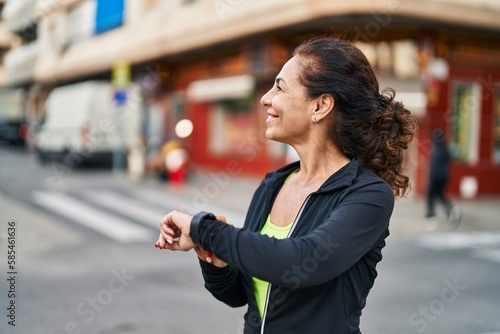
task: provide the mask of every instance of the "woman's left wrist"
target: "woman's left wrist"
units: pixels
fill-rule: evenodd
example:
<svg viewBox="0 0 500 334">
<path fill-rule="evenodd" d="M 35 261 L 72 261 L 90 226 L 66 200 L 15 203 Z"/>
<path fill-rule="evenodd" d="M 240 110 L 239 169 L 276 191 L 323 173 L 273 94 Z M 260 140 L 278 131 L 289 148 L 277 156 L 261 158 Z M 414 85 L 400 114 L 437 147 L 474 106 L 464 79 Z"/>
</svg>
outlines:
<svg viewBox="0 0 500 334">
<path fill-rule="evenodd" d="M 200 226 L 201 222 L 205 219 L 209 219 L 216 220 L 216 218 L 214 214 L 202 211 L 192 217 L 190 226 L 190 230 L 189 234 L 194 244 L 199 245 L 201 245 L 200 234 Z"/>
</svg>

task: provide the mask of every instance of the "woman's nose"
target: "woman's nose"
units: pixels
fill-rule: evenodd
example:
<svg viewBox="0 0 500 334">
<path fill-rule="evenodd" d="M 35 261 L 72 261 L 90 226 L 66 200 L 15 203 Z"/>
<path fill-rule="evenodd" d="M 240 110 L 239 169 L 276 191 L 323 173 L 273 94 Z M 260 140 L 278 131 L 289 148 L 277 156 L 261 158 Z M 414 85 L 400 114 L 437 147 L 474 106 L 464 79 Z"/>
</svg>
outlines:
<svg viewBox="0 0 500 334">
<path fill-rule="evenodd" d="M 271 104 L 271 90 L 270 90 L 262 96 L 260 102 L 262 106 L 270 106 Z"/>
</svg>

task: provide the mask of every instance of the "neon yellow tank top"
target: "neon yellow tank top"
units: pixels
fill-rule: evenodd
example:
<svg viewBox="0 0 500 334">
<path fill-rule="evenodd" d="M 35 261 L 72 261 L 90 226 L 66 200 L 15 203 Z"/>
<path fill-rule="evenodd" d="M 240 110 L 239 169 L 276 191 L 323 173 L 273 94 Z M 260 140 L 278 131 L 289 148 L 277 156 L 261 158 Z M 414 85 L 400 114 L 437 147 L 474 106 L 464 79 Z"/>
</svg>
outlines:
<svg viewBox="0 0 500 334">
<path fill-rule="evenodd" d="M 261 319 L 262 319 L 266 300 L 269 284 L 269 282 L 258 279 L 259 278 L 252 277 L 254 289 L 255 296 L 257 303 L 258 308 Z M 279 239 L 285 239 L 288 235 L 293 223 L 283 227 L 272 224 L 269 214 L 265 224 L 260 233 L 261 235 L 265 235 Z"/>
<path fill-rule="evenodd" d="M 255 277 L 252 277 L 254 289 L 254 292 L 261 320 L 263 316 L 269 285 L 269 282 L 261 280 Z M 261 235 L 265 235 L 279 239 L 285 239 L 288 235 L 291 228 L 293 224 L 293 222 L 288 225 L 283 227 L 272 224 L 271 219 L 269 214 L 265 223 L 263 227 L 260 232 Z M 290 174 L 285 181 L 286 183 L 291 176 L 300 169 L 297 169 Z"/>
</svg>

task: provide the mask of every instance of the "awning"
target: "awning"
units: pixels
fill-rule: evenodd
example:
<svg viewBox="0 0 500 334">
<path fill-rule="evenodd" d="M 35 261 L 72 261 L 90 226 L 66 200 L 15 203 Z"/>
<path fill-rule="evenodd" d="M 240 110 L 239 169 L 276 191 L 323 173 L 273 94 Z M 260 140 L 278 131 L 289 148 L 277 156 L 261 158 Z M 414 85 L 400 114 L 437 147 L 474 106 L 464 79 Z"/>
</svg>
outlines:
<svg viewBox="0 0 500 334">
<path fill-rule="evenodd" d="M 7 25 L 7 29 L 11 32 L 18 32 L 23 30 L 27 28 L 36 23 L 35 16 L 35 12 L 36 0 L 12 0 L 6 2 L 2 13 L 2 17 Z"/>
<path fill-rule="evenodd" d="M 192 82 L 187 89 L 187 96 L 189 100 L 197 102 L 206 101 L 211 101 L 225 99 L 230 99 L 246 97 L 254 92 L 255 78 L 250 75 L 241 75 L 230 77 L 201 80 Z"/>
</svg>

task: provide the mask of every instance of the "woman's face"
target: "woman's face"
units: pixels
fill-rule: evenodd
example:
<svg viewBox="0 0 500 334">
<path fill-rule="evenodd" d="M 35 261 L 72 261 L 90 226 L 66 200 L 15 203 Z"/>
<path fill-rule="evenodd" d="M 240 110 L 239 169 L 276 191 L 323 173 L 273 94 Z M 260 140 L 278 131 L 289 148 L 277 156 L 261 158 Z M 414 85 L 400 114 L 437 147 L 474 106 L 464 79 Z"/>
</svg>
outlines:
<svg viewBox="0 0 500 334">
<path fill-rule="evenodd" d="M 267 127 L 266 136 L 269 139 L 290 144 L 296 144 L 306 141 L 312 125 L 312 118 L 314 110 L 314 101 L 307 96 L 306 88 L 299 81 L 298 75 L 299 71 L 299 63 L 297 57 L 293 57 L 285 64 L 276 78 L 274 86 L 261 98 L 261 104 L 267 108 L 267 118 L 266 123 Z"/>
</svg>

